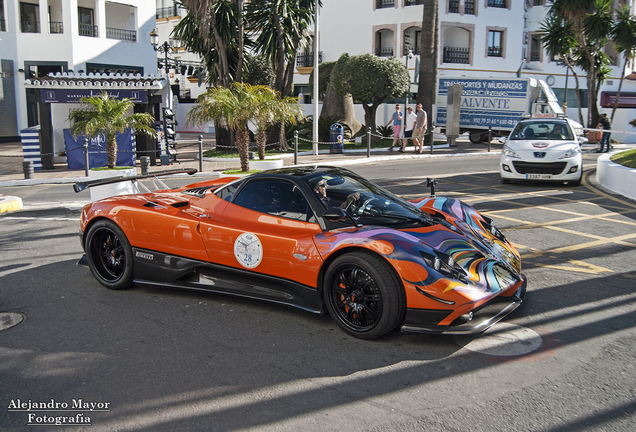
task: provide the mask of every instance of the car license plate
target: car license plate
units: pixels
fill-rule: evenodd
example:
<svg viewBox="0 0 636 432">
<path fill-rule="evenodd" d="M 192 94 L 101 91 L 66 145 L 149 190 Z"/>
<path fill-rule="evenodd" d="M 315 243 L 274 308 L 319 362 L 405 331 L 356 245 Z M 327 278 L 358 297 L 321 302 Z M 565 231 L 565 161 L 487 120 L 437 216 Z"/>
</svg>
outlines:
<svg viewBox="0 0 636 432">
<path fill-rule="evenodd" d="M 552 175 L 550 174 L 526 174 L 526 179 L 531 180 L 548 180 L 552 179 Z"/>
</svg>

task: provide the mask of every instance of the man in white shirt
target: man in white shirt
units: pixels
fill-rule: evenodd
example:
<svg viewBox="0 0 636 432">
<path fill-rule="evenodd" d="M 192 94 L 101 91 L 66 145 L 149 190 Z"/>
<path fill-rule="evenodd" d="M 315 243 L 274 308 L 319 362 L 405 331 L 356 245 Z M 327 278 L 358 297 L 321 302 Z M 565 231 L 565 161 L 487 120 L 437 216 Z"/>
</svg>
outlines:
<svg viewBox="0 0 636 432">
<path fill-rule="evenodd" d="M 407 107 L 407 113 L 405 121 L 405 129 L 403 143 L 402 148 L 398 151 L 403 152 L 406 150 L 408 139 L 412 137 L 412 134 L 416 123 L 417 117 L 413 112 L 413 107 Z"/>
</svg>

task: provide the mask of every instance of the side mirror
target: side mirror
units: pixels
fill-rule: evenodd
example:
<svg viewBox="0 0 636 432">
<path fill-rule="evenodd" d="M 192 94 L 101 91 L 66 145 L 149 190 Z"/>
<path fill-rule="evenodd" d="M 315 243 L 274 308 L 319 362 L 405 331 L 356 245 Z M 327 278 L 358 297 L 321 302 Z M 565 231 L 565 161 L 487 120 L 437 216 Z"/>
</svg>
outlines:
<svg viewBox="0 0 636 432">
<path fill-rule="evenodd" d="M 589 142 L 588 138 L 581 136 L 579 136 L 578 139 L 579 144 L 585 144 Z"/>
</svg>

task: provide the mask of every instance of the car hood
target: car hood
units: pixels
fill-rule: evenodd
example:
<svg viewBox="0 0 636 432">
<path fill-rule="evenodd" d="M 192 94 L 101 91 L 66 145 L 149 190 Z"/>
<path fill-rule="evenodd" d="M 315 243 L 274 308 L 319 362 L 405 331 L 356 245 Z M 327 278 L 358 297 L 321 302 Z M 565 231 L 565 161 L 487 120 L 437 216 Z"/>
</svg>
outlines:
<svg viewBox="0 0 636 432">
<path fill-rule="evenodd" d="M 535 139 L 533 140 L 510 140 L 506 141 L 506 145 L 511 149 L 519 154 L 526 153 L 542 152 L 551 153 L 557 153 L 561 154 L 579 146 L 579 143 L 575 141 L 549 140 Z"/>
</svg>

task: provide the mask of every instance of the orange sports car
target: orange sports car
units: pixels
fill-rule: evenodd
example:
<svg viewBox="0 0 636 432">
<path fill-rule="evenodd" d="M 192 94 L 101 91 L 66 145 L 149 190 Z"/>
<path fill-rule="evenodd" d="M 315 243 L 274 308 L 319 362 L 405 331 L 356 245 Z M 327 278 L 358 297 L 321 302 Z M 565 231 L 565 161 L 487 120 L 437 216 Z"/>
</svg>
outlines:
<svg viewBox="0 0 636 432">
<path fill-rule="evenodd" d="M 315 313 L 327 312 L 346 333 L 364 339 L 376 338 L 400 326 L 403 331 L 464 334 L 482 332 L 516 308 L 525 297 L 526 283 L 521 271 L 519 254 L 489 219 L 458 200 L 433 196 L 407 201 L 346 169 L 322 166 L 280 168 L 244 177 L 229 177 L 196 183 L 184 187 L 106 198 L 83 207 L 79 233 L 87 264 L 95 278 L 109 289 L 123 289 L 134 284 L 195 289 L 260 299 L 296 307 Z M 75 190 L 96 184 L 90 181 Z"/>
</svg>

